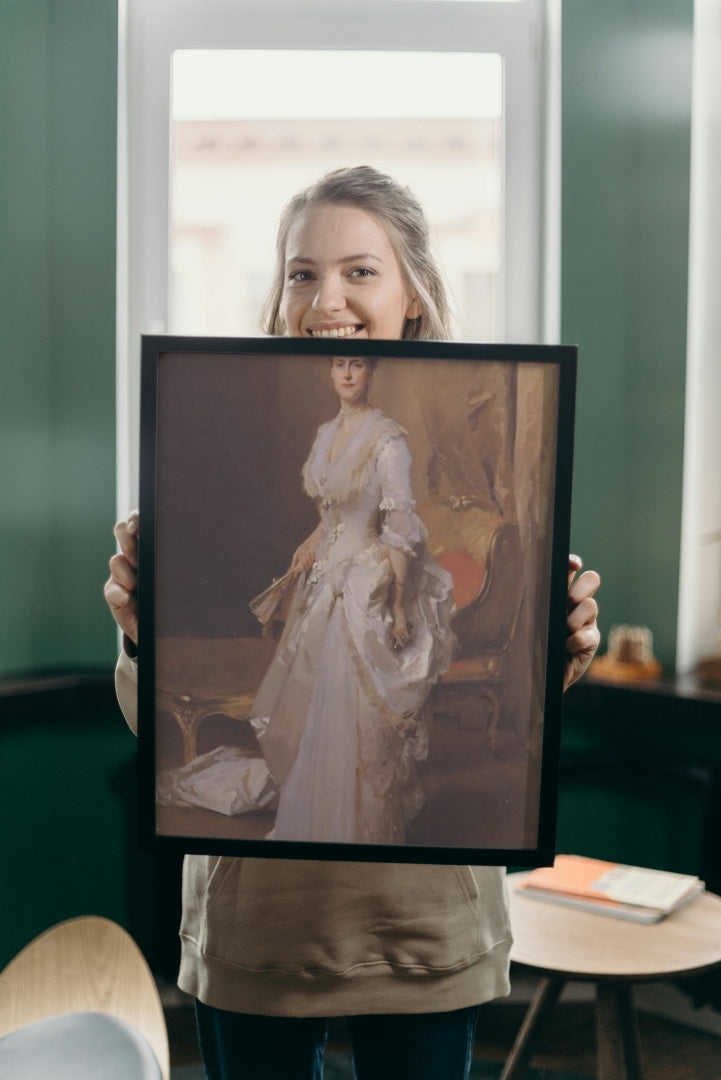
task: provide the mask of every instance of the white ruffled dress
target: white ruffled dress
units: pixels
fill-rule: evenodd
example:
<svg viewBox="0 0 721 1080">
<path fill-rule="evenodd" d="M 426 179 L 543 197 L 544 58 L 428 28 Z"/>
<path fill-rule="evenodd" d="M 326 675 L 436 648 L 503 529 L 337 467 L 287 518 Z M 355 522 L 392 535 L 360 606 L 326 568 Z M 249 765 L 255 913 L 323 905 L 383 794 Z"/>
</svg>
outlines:
<svg viewBox="0 0 721 1080">
<path fill-rule="evenodd" d="M 411 457 L 401 426 L 372 408 L 342 452 L 330 463 L 330 453 L 341 417 L 321 426 L 303 470 L 304 489 L 320 506 L 322 533 L 313 567 L 298 582 L 278 648 L 258 692 L 251 717 L 265 758 L 280 792 L 273 838 L 287 840 L 393 844 L 405 842 L 407 827 L 423 802 L 416 769 L 427 753 L 428 732 L 427 703 L 430 690 L 450 663 L 453 641 L 450 622 L 453 613 L 452 578 L 425 551 L 426 530 L 415 511 L 410 482 Z M 412 633 L 411 644 L 396 652 L 390 646 L 391 619 L 388 602 L 391 568 L 387 548 L 398 547 L 409 556 L 405 606 Z"/>
</svg>

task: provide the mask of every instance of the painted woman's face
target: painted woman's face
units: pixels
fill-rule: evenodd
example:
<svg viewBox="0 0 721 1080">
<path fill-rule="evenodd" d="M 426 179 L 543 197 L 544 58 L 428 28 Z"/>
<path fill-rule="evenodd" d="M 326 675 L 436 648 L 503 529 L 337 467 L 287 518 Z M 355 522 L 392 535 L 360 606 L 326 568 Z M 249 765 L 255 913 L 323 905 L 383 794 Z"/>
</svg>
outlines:
<svg viewBox="0 0 721 1080">
<path fill-rule="evenodd" d="M 346 339 L 353 338 L 400 339 L 406 318 L 416 318 L 421 312 L 420 303 L 410 291 L 403 277 L 394 249 L 384 228 L 376 218 L 361 208 L 343 205 L 323 204 L 306 210 L 289 229 L 286 248 L 285 286 L 282 301 L 282 310 L 288 335 Z"/>
<path fill-rule="evenodd" d="M 349 408 L 358 407 L 366 403 L 369 389 L 373 374 L 372 370 L 363 358 L 334 357 L 331 361 L 331 378 L 336 392 L 341 402 L 341 408 L 345 403 Z"/>
</svg>

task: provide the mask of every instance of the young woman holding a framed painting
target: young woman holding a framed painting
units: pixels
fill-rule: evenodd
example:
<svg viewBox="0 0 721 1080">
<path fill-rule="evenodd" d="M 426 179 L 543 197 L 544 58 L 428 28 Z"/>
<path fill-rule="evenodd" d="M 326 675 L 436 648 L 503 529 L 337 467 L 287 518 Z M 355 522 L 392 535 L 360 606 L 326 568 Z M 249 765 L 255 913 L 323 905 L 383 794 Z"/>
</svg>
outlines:
<svg viewBox="0 0 721 1080">
<path fill-rule="evenodd" d="M 328 1016 L 348 1016 L 358 1080 L 460 1080 L 468 1076 L 478 1006 L 509 991 L 508 962 L 511 939 L 503 868 L 244 858 L 190 855 L 185 858 L 179 986 L 196 998 L 200 1046 L 210 1080 L 240 1076 L 252 1080 L 317 1080 L 321 1075 Z M 333 172 L 291 200 L 279 227 L 277 273 L 268 308 L 266 329 L 272 334 L 353 340 L 367 338 L 448 339 L 450 332 L 445 290 L 430 252 L 424 212 L 410 191 L 369 167 Z M 447 584 L 423 551 L 421 532 L 410 503 L 402 432 L 368 402 L 371 366 L 340 361 L 331 371 L 341 403 L 338 417 L 322 428 L 306 469 L 306 487 L 339 516 L 338 543 L 365 544 L 376 558 L 377 602 L 386 607 L 390 656 L 425 647 L 420 682 L 430 682 L 446 661 L 448 645 Z M 114 528 L 121 552 L 113 557 L 104 595 L 127 643 L 118 663 L 117 683 L 120 702 L 131 726 L 135 724 L 137 616 L 136 608 L 138 516 L 135 512 Z M 582 676 L 599 644 L 594 593 L 600 580 L 574 557 L 569 560 L 566 687 Z M 291 568 L 300 578 L 334 571 L 327 517 L 296 551 Z M 367 530 L 368 507 L 361 528 L 350 504 L 362 498 L 370 475 L 401 478 L 395 495 L 374 492 L 372 514 L 382 509 L 387 516 L 380 532 Z M 351 726 L 358 721 L 357 711 L 383 707 L 349 663 L 348 702 Z M 310 664 L 329 642 L 346 653 L 351 646 L 327 618 L 318 620 Z M 338 464 L 338 484 L 330 494 L 321 489 L 331 472 L 320 467 L 321 450 L 327 464 Z M 435 589 L 433 618 L 426 601 Z M 348 482 L 356 472 L 364 483 Z"/>
</svg>

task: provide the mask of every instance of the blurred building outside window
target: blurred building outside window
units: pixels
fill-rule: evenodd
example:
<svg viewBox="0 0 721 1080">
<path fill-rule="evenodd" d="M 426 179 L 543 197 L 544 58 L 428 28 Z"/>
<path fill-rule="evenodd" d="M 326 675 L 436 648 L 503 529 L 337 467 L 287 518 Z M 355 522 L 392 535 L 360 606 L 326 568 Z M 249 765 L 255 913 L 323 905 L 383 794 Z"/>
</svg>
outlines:
<svg viewBox="0 0 721 1080">
<path fill-rule="evenodd" d="M 469 340 L 497 340 L 502 336 L 503 196 L 503 67 L 499 55 L 419 53 L 212 51 L 177 52 L 173 61 L 172 102 L 169 326 L 170 333 L 257 335 L 260 311 L 271 280 L 276 226 L 283 207 L 292 194 L 325 172 L 345 165 L 371 164 L 406 184 L 420 197 L 430 219 L 435 251 L 445 272 L 457 319 L 456 336 Z M 274 88 L 259 104 L 252 90 L 264 77 Z"/>
</svg>

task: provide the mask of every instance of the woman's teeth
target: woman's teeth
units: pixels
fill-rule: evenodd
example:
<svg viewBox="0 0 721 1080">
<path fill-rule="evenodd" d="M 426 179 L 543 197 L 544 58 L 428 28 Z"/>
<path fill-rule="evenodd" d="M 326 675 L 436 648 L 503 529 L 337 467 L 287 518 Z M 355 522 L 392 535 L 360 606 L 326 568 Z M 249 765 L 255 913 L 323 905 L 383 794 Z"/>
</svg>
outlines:
<svg viewBox="0 0 721 1080">
<path fill-rule="evenodd" d="M 341 327 L 336 328 L 315 330 L 311 328 L 311 336 L 318 338 L 331 338 L 348 337 L 353 335 L 361 328 L 360 325 L 355 325 L 351 326 Z"/>
</svg>

